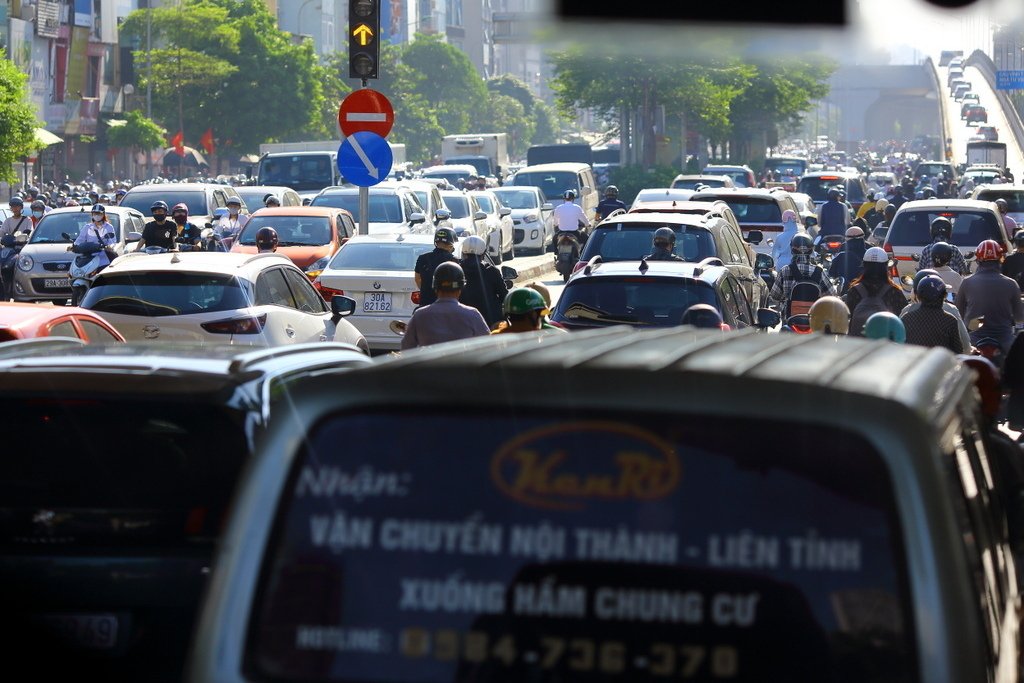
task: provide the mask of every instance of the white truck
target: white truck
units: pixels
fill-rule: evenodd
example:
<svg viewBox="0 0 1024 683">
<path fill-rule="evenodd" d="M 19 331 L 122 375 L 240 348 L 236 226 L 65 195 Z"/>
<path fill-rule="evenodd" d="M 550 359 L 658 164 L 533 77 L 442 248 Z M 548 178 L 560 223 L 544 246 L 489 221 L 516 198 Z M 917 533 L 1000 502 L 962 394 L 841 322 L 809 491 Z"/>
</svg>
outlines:
<svg viewBox="0 0 1024 683">
<path fill-rule="evenodd" d="M 499 177 L 509 164 L 508 149 L 508 133 L 480 133 L 478 134 L 450 135 L 444 137 L 442 141 L 442 160 L 445 165 L 462 164 L 472 164 L 481 175 Z"/>
<path fill-rule="evenodd" d="M 1007 146 L 1005 142 L 993 141 L 987 140 L 985 141 L 976 141 L 968 142 L 966 146 L 966 163 L 967 167 L 978 165 L 994 165 L 1001 169 L 1007 168 Z"/>
<path fill-rule="evenodd" d="M 340 174 L 337 164 L 337 153 L 341 142 L 332 140 L 283 143 L 268 143 L 260 145 L 260 159 L 256 174 L 256 184 L 285 186 L 294 190 L 305 199 L 314 196 L 326 187 L 343 184 L 345 180 Z M 406 145 L 389 143 L 394 157 L 393 168 L 406 168 Z"/>
</svg>

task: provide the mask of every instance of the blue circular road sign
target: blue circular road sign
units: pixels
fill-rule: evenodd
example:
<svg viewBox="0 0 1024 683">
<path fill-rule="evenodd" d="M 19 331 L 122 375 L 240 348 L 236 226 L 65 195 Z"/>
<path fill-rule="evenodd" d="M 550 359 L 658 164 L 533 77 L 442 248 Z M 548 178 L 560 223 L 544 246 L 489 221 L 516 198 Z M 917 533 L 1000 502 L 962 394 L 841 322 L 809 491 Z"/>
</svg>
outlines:
<svg viewBox="0 0 1024 683">
<path fill-rule="evenodd" d="M 338 150 L 337 163 L 339 171 L 346 181 L 361 187 L 369 187 L 377 184 L 387 178 L 393 163 L 393 152 L 384 137 L 368 131 L 361 131 L 345 138 Z"/>
</svg>

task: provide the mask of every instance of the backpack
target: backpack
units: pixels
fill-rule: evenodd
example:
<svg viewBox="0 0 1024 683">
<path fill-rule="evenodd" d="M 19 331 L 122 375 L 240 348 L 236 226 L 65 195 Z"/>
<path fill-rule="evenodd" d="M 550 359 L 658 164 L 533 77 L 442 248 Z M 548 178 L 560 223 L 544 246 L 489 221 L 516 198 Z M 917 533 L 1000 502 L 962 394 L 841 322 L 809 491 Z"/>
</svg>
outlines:
<svg viewBox="0 0 1024 683">
<path fill-rule="evenodd" d="M 814 276 L 821 271 L 817 268 L 811 276 L 803 276 L 796 263 L 791 263 L 789 267 L 791 275 L 795 282 L 790 294 L 787 306 L 787 318 L 796 315 L 807 315 L 813 303 L 823 295 L 819 279 L 824 276 L 823 273 L 817 277 Z"/>
<path fill-rule="evenodd" d="M 861 295 L 861 299 L 852 313 L 851 317 L 849 335 L 854 336 L 863 336 L 864 325 L 870 316 L 878 312 L 888 312 L 889 309 L 885 302 L 885 296 L 888 285 L 881 285 L 875 295 L 870 295 L 868 289 L 863 283 L 859 283 L 854 289 L 858 290 Z"/>
</svg>

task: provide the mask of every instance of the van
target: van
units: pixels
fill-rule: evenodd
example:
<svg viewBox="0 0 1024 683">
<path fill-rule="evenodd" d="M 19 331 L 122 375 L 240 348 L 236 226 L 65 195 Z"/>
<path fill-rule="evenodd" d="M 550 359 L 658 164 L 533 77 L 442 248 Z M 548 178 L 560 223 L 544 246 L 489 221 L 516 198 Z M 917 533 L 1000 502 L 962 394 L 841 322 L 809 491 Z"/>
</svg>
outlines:
<svg viewBox="0 0 1024 683">
<path fill-rule="evenodd" d="M 724 175 L 730 177 L 737 187 L 743 187 L 752 188 L 757 186 L 757 182 L 752 169 L 744 165 L 707 165 L 702 169 L 701 173 L 705 175 Z"/>
<path fill-rule="evenodd" d="M 276 398 L 289 409 L 278 411 L 240 488 L 195 635 L 186 679 L 193 682 L 268 680 L 556 681 L 716 680 L 1007 681 L 993 671 L 1018 671 L 1019 591 L 1002 508 L 1004 475 L 981 419 L 973 372 L 946 350 L 843 337 L 671 328 L 654 331 L 617 327 L 569 334 L 502 335 L 424 349 L 334 378 L 302 377 Z"/>
<path fill-rule="evenodd" d="M 593 172 L 589 164 L 564 162 L 527 166 L 519 170 L 507 184 L 519 186 L 525 185 L 539 187 L 547 201 L 557 205 L 562 202 L 564 191 L 571 189 L 577 193 L 576 203 L 580 205 L 588 219 L 594 222 L 597 205 L 600 201 Z"/>
</svg>

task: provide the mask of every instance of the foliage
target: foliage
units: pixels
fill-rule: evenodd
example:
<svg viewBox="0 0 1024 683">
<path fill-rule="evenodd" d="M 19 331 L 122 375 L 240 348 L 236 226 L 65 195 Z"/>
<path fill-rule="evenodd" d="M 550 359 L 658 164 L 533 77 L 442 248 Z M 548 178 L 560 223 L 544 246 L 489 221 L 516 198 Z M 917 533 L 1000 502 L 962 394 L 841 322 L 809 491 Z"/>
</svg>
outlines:
<svg viewBox="0 0 1024 683">
<path fill-rule="evenodd" d="M 42 124 L 36 120 L 34 109 L 27 96 L 27 76 L 18 69 L 10 59 L 0 59 L 0 139 L 3 143 L 0 147 L 0 180 L 11 183 L 18 181 L 11 165 L 33 154 L 39 146 L 35 139 L 34 129 Z"/>
<path fill-rule="evenodd" d="M 487 101 L 483 116 L 475 125 L 475 130 L 482 132 L 504 132 L 508 134 L 508 152 L 514 158 L 525 156 L 528 147 L 533 136 L 534 122 L 518 100 L 504 94 L 492 94 Z"/>
<path fill-rule="evenodd" d="M 619 191 L 619 199 L 629 205 L 641 189 L 656 187 L 670 187 L 672 182 L 678 173 L 677 169 L 661 166 L 648 169 L 637 165 L 627 166 L 610 166 L 609 183 L 616 185 Z"/>
<path fill-rule="evenodd" d="M 558 137 L 560 125 L 560 120 L 558 114 L 553 108 L 541 101 L 537 101 L 533 108 L 533 118 L 535 123 L 534 132 L 531 142 L 534 145 L 555 143 Z"/>
<path fill-rule="evenodd" d="M 164 129 L 150 119 L 146 118 L 140 111 L 129 111 L 125 117 L 127 123 L 123 125 L 109 128 L 106 133 L 107 140 L 110 146 L 117 148 L 127 148 L 152 149 L 161 148 L 164 144 Z"/>
<path fill-rule="evenodd" d="M 534 106 L 539 100 L 522 80 L 510 74 L 506 74 L 486 80 L 487 89 L 491 93 L 499 94 L 514 98 L 518 101 L 526 112 L 531 112 Z"/>
<path fill-rule="evenodd" d="M 470 133 L 470 124 L 477 120 L 476 114 L 484 110 L 487 97 L 487 88 L 464 51 L 442 41 L 440 36 L 417 34 L 414 41 L 403 49 L 402 62 L 417 72 L 413 93 L 420 96 L 437 115 L 437 121 L 446 134 Z"/>
</svg>

